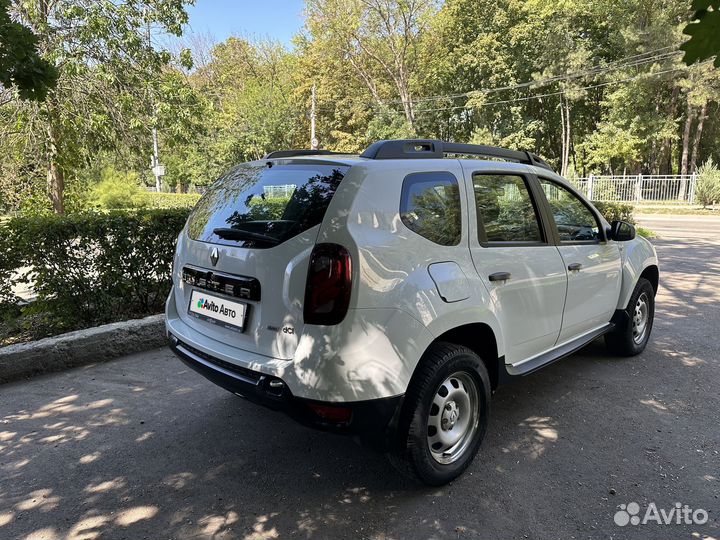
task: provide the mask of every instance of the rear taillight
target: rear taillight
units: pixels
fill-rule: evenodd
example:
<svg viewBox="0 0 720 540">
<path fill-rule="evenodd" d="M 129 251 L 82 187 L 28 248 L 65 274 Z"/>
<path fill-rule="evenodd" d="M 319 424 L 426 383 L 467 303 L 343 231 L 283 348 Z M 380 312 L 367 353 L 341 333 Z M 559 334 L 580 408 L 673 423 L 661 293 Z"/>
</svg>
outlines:
<svg viewBox="0 0 720 540">
<path fill-rule="evenodd" d="M 352 267 L 350 253 L 343 247 L 337 244 L 325 243 L 316 245 L 311 254 L 305 292 L 304 311 L 304 322 L 308 324 L 325 325 L 332 325 L 340 323 L 345 317 L 350 301 L 352 277 Z"/>
</svg>

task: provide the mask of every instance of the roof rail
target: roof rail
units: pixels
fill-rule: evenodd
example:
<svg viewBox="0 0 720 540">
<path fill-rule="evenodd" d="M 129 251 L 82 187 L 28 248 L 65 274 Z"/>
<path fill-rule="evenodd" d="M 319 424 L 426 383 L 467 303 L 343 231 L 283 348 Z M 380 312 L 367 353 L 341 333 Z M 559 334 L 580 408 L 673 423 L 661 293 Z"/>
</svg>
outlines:
<svg viewBox="0 0 720 540">
<path fill-rule="evenodd" d="M 408 139 L 406 140 L 386 140 L 378 141 L 370 145 L 359 157 L 373 159 L 416 159 L 420 158 L 435 159 L 443 158 L 447 154 L 457 154 L 476 155 L 500 158 L 506 160 L 544 168 L 548 170 L 553 170 L 546 162 L 534 154 L 524 151 L 520 151 L 491 146 L 454 143 L 450 143 L 438 140 L 422 139 Z"/>
<path fill-rule="evenodd" d="M 281 150 L 268 153 L 263 159 L 267 159 L 282 158 L 298 156 L 325 155 L 346 155 L 346 153 L 338 152 L 334 152 L 326 150 L 297 149 L 295 150 Z"/>
</svg>

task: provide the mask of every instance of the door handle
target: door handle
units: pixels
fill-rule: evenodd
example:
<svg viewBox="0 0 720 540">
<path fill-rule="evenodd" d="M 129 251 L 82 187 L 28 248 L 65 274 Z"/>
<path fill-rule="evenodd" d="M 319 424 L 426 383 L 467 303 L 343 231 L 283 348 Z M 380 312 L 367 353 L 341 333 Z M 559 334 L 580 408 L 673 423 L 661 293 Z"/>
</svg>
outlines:
<svg viewBox="0 0 720 540">
<path fill-rule="evenodd" d="M 512 277 L 510 272 L 497 272 L 490 275 L 489 278 L 490 281 L 503 281 L 508 280 Z"/>
<path fill-rule="evenodd" d="M 568 265 L 568 270 L 571 271 L 577 271 L 581 270 L 582 266 L 582 264 L 580 263 L 572 263 Z"/>
</svg>

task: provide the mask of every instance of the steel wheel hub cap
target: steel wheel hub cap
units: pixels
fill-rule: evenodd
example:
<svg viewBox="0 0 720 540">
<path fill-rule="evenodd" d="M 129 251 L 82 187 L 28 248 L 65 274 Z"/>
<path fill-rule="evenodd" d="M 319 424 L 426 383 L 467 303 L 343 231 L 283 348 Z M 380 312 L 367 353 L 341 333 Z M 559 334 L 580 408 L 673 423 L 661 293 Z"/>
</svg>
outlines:
<svg viewBox="0 0 720 540">
<path fill-rule="evenodd" d="M 427 443 L 432 456 L 438 463 L 447 464 L 454 462 L 462 456 L 470 446 L 478 429 L 480 413 L 479 408 L 479 395 L 476 381 L 470 374 L 463 372 L 458 372 L 449 376 L 441 383 L 433 396 L 427 423 Z"/>
<path fill-rule="evenodd" d="M 647 331 L 649 319 L 649 300 L 646 293 L 642 293 L 639 297 L 636 303 L 632 317 L 632 329 L 633 339 L 636 344 L 642 343 L 645 338 Z"/>
<path fill-rule="evenodd" d="M 456 423 L 458 419 L 460 413 L 459 408 L 454 401 L 448 401 L 443 410 L 441 421 L 441 425 L 442 429 L 446 431 L 452 429 Z"/>
</svg>

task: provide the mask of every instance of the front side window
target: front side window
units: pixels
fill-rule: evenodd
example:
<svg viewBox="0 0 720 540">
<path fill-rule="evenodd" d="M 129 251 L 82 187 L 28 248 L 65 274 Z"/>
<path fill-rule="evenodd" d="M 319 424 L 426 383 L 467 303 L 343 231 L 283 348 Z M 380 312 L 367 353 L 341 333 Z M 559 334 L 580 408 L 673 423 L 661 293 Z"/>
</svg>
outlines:
<svg viewBox="0 0 720 540">
<path fill-rule="evenodd" d="M 458 180 L 451 172 L 424 172 L 411 174 L 405 177 L 403 182 L 400 207 L 400 214 L 402 222 L 410 229 L 416 233 L 439 245 L 450 246 L 456 245 L 460 242 L 461 234 L 461 211 Z"/>
<path fill-rule="evenodd" d="M 520 242 L 525 243 L 538 243 L 543 241 L 537 213 L 524 178 L 518 175 L 496 174 L 483 174 L 477 173 L 472 175 L 478 221 L 478 231 L 480 243 Z"/>
<path fill-rule="evenodd" d="M 268 248 L 281 243 L 321 223 L 332 198 L 347 170 L 348 166 L 321 164 L 254 165 L 244 164 L 232 169 L 213 184 L 197 205 L 189 218 L 188 227 L 189 236 L 194 240 L 252 248 Z"/>
<path fill-rule="evenodd" d="M 540 183 L 548 201 L 555 221 L 561 242 L 576 242 L 599 241 L 599 226 L 595 216 L 587 206 L 573 193 L 561 185 L 546 179 L 541 178 Z"/>
</svg>

